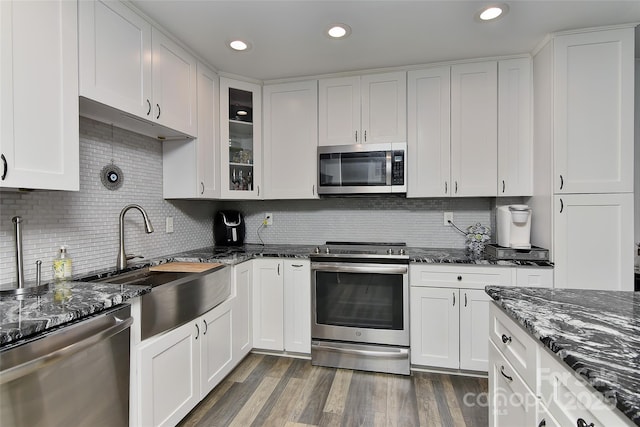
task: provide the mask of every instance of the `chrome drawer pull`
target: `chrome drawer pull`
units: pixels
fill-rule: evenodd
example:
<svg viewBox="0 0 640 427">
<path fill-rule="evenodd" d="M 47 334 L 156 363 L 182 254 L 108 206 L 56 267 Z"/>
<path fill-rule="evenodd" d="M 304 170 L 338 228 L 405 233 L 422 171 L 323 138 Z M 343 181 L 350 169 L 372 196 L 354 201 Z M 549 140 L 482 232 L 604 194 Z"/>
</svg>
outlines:
<svg viewBox="0 0 640 427">
<path fill-rule="evenodd" d="M 577 421 L 577 427 L 595 427 L 594 424 L 594 423 L 587 424 L 587 423 L 584 419 L 580 418 L 578 418 Z"/>
<path fill-rule="evenodd" d="M 504 373 L 504 367 L 502 364 L 500 371 L 500 373 L 510 382 L 514 381 L 513 380 L 513 378 L 509 376 Z"/>
<path fill-rule="evenodd" d="M 503 343 L 506 344 L 511 343 L 512 339 L 510 336 L 508 338 L 504 333 L 501 338 Z"/>
<path fill-rule="evenodd" d="M 542 419 L 538 425 L 538 427 L 546 427 L 546 420 L 544 419 Z"/>
</svg>

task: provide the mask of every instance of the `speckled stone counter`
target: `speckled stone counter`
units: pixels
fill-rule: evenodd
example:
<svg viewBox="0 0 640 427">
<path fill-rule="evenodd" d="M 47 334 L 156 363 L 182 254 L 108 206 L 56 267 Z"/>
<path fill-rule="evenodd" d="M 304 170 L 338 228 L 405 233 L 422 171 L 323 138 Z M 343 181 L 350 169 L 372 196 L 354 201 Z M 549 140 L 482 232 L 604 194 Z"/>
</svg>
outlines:
<svg viewBox="0 0 640 427">
<path fill-rule="evenodd" d="M 65 282 L 66 290 L 52 285 L 46 294 L 36 297 L 30 297 L 20 301 L 13 299 L 0 300 L 0 348 L 11 343 L 27 338 L 64 324 L 86 317 L 122 303 L 127 300 L 151 291 L 151 286 L 125 285 L 114 285 L 105 283 Z"/>
<path fill-rule="evenodd" d="M 545 346 L 555 353 L 567 366 L 576 371 L 590 384 L 607 398 L 614 397 L 619 410 L 640 427 L 640 292 L 498 287 L 487 287 L 486 292 L 516 321 Z"/>
</svg>

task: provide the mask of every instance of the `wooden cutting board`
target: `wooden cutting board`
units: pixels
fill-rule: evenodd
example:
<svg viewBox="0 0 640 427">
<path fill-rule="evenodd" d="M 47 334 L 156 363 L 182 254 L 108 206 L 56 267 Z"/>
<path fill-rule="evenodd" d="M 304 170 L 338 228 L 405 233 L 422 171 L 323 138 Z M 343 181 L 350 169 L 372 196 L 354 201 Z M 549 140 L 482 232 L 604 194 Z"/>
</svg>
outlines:
<svg viewBox="0 0 640 427">
<path fill-rule="evenodd" d="M 191 272 L 196 273 L 203 272 L 223 265 L 225 264 L 219 263 L 209 263 L 187 262 L 171 262 L 167 263 L 149 267 L 149 271 L 164 272 Z"/>
</svg>

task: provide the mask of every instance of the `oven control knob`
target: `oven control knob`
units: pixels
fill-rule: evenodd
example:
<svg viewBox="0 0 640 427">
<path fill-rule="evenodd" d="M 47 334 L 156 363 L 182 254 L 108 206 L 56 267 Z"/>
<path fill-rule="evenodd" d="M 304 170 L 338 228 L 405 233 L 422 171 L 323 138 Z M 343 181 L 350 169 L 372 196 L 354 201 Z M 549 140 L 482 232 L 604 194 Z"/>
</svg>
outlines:
<svg viewBox="0 0 640 427">
<path fill-rule="evenodd" d="M 399 252 L 400 255 L 405 255 L 405 251 L 404 249 L 400 249 Z"/>
<path fill-rule="evenodd" d="M 316 247 L 314 251 L 317 255 L 318 254 L 320 253 L 320 248 L 318 247 Z"/>
<path fill-rule="evenodd" d="M 327 254 L 330 254 L 330 250 L 328 246 L 325 250 L 326 255 Z"/>
<path fill-rule="evenodd" d="M 393 249 L 389 248 L 387 251 L 387 254 L 392 255 L 393 253 Z"/>
</svg>

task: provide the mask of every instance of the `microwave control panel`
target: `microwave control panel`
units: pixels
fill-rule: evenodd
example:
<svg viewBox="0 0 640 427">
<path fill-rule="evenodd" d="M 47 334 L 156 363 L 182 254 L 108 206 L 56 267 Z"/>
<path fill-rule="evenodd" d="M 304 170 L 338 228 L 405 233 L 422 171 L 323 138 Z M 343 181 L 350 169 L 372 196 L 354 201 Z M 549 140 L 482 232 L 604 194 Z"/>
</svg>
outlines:
<svg viewBox="0 0 640 427">
<path fill-rule="evenodd" d="M 404 185 L 404 165 L 405 161 L 404 157 L 405 153 L 404 150 L 398 150 L 392 152 L 392 185 Z"/>
</svg>

